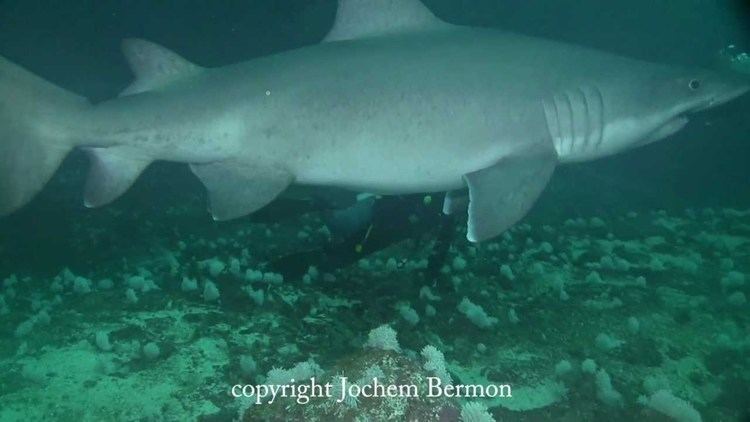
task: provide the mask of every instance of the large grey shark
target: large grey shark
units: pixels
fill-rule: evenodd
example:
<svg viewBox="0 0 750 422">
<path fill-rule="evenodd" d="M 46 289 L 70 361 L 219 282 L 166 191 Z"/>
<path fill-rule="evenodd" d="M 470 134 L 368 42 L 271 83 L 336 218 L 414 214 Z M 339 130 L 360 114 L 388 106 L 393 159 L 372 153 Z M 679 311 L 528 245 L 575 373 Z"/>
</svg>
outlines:
<svg viewBox="0 0 750 422">
<path fill-rule="evenodd" d="M 727 102 L 748 91 L 748 83 L 733 76 L 638 61 L 582 47 L 494 30 L 455 26 L 439 20 L 417 0 L 340 0 L 334 26 L 322 43 L 220 68 L 202 68 L 159 46 L 140 40 L 124 41 L 124 52 L 137 78 L 117 99 L 93 105 L 0 57 L 0 214 L 8 214 L 26 204 L 44 186 L 71 148 L 86 148 L 93 161 L 85 190 L 85 204 L 93 208 L 111 202 L 127 190 L 142 171 L 155 159 L 188 163 L 208 191 L 210 213 L 219 221 L 247 215 L 269 203 L 292 184 L 341 188 L 384 194 L 447 192 L 444 212 L 468 212 L 468 240 L 479 241 L 494 237 L 522 218 L 542 191 L 559 163 L 592 160 L 665 138 L 686 126 L 688 114 Z"/>
</svg>

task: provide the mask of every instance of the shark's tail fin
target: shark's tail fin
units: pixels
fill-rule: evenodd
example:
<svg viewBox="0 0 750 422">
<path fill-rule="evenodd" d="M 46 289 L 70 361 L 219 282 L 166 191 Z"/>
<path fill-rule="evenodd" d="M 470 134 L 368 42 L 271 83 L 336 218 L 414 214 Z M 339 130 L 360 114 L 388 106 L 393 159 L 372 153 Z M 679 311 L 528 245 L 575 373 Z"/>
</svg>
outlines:
<svg viewBox="0 0 750 422">
<path fill-rule="evenodd" d="M 86 100 L 49 83 L 0 56 L 0 216 L 11 213 L 29 202 L 42 188 L 51 177 L 74 144 L 72 133 L 76 115 L 89 106 Z"/>
</svg>

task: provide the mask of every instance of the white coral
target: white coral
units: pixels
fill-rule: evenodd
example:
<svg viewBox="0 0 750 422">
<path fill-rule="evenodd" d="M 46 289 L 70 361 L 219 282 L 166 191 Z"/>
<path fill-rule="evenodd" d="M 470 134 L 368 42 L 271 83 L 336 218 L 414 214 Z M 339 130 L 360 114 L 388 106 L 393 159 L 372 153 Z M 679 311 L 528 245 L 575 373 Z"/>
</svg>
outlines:
<svg viewBox="0 0 750 422">
<path fill-rule="evenodd" d="M 368 340 L 365 344 L 365 346 L 379 349 L 387 351 L 389 350 L 398 352 L 401 350 L 397 339 L 397 335 L 396 331 L 386 324 L 371 330 L 368 335 Z"/>
<path fill-rule="evenodd" d="M 444 384 L 452 384 L 452 379 L 446 368 L 445 355 L 432 345 L 428 345 L 422 349 L 421 354 L 426 361 L 423 367 L 425 370 L 433 373 L 439 377 Z"/>
<path fill-rule="evenodd" d="M 488 411 L 486 406 L 478 402 L 468 402 L 462 406 L 460 416 L 462 422 L 495 422 L 495 420 L 492 416 Z"/>
</svg>

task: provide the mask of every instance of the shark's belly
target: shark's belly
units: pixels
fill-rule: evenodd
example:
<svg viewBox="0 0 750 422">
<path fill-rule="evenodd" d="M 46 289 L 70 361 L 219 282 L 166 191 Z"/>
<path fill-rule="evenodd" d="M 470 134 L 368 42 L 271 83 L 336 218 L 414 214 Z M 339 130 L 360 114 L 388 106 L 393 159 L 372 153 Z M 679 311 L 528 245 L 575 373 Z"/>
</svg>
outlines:
<svg viewBox="0 0 750 422">
<path fill-rule="evenodd" d="M 313 185 L 337 186 L 355 190 L 389 194 L 446 191 L 464 187 L 463 175 L 490 166 L 523 145 L 523 140 L 498 133 L 495 125 L 488 125 L 480 113 L 469 110 L 448 112 L 437 107 L 418 108 L 412 104 L 384 108 L 380 117 L 356 120 L 341 118 L 341 124 L 331 123 L 330 129 L 304 141 L 309 148 L 303 153 L 293 155 L 294 159 L 289 162 L 298 183 Z"/>
<path fill-rule="evenodd" d="M 402 194 L 453 190 L 463 186 L 462 176 L 465 168 L 472 166 L 465 161 L 466 157 L 455 157 L 449 161 L 440 154 L 401 155 L 404 153 L 371 149 L 351 154 L 345 151 L 319 158 L 314 165 L 301 165 L 295 169 L 296 181 L 301 184 L 324 186 L 335 186 L 354 190 L 385 194 Z"/>
</svg>

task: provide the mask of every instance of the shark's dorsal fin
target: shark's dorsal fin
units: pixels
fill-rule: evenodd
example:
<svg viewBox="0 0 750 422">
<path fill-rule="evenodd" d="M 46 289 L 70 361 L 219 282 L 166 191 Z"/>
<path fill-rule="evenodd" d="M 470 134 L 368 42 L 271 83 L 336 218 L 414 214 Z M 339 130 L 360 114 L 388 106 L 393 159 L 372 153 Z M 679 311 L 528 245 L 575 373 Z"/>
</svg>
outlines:
<svg viewBox="0 0 750 422">
<path fill-rule="evenodd" d="M 436 17 L 420 0 L 338 0 L 338 7 L 333 27 L 323 41 L 327 42 L 363 38 L 394 33 L 435 28 L 448 25 Z"/>
<path fill-rule="evenodd" d="M 121 96 L 130 95 L 152 90 L 165 86 L 175 81 L 200 72 L 202 68 L 190 62 L 168 49 L 157 44 L 141 39 L 125 39 L 122 43 L 122 51 L 137 79 L 119 95 Z"/>
</svg>

